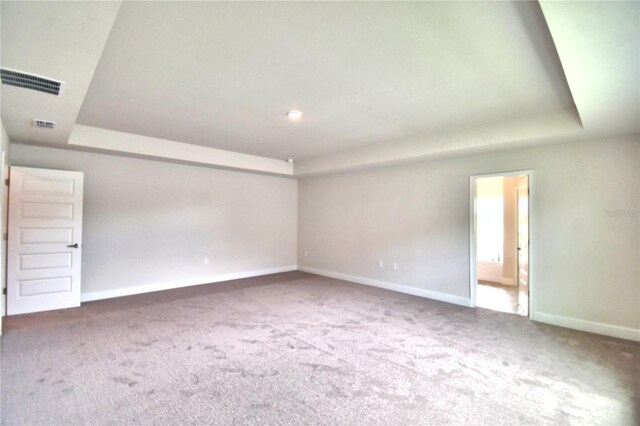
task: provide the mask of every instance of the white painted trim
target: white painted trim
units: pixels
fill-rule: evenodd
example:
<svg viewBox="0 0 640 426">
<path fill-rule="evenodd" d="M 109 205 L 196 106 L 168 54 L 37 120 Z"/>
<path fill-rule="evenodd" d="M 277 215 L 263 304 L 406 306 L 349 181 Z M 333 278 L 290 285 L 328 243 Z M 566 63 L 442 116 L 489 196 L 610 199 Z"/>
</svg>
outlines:
<svg viewBox="0 0 640 426">
<path fill-rule="evenodd" d="M 537 234 L 535 232 L 534 195 L 534 171 L 530 169 L 527 170 L 521 170 L 472 175 L 469 178 L 469 198 L 470 202 L 469 206 L 470 217 L 469 228 L 470 236 L 469 240 L 470 244 L 469 256 L 470 272 L 469 278 L 470 302 L 471 307 L 477 307 L 477 269 L 476 236 L 477 220 L 476 201 L 477 195 L 474 183 L 476 179 L 481 178 L 503 176 L 513 176 L 528 175 L 529 197 L 529 264 L 528 268 L 529 272 L 529 319 L 534 320 L 537 314 L 535 310 L 535 295 L 534 274 L 531 273 L 535 264 L 533 252 L 531 243 Z"/>
<path fill-rule="evenodd" d="M 536 312 L 535 317 L 537 322 L 549 324 L 608 336 L 635 341 L 640 341 L 640 329 L 636 329 L 608 324 L 590 321 L 540 312 Z"/>
<path fill-rule="evenodd" d="M 469 240 L 470 248 L 469 252 L 470 280 L 469 285 L 470 303 L 470 307 L 475 308 L 477 307 L 477 255 L 476 245 L 477 214 L 476 199 L 477 193 L 474 176 L 469 176 L 469 192 L 470 196 L 469 201 L 469 212 L 470 216 L 469 220 L 470 236 Z"/>
<path fill-rule="evenodd" d="M 297 265 L 288 266 L 257 270 L 204 277 L 193 278 L 189 279 L 155 283 L 138 286 L 84 293 L 81 294 L 81 301 L 85 302 L 126 296 L 185 287 L 199 285 L 222 282 L 226 281 L 292 271 L 298 270 Z"/>
<path fill-rule="evenodd" d="M 535 205 L 535 174 L 532 170 L 528 170 L 528 188 L 529 192 L 528 201 L 529 212 L 528 216 L 529 226 L 529 247 L 528 251 L 529 257 L 528 271 L 529 297 L 529 320 L 536 320 L 536 301 L 537 303 L 536 294 L 537 288 L 535 285 L 535 274 L 534 270 L 536 265 L 535 252 L 532 248 L 531 241 L 535 241 L 537 237 Z"/>
<path fill-rule="evenodd" d="M 299 266 L 298 270 L 314 274 L 356 283 L 412 295 L 440 301 L 467 307 L 470 307 L 470 299 L 463 297 L 418 288 L 394 283 L 356 276 L 304 266 Z"/>
</svg>

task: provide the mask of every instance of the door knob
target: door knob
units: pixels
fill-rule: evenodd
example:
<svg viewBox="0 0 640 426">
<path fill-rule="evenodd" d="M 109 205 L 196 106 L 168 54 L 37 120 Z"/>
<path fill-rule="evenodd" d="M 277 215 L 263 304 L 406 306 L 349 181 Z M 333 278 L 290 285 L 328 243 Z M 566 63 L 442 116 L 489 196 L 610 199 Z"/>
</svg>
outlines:
<svg viewBox="0 0 640 426">
<path fill-rule="evenodd" d="M 68 245 L 67 246 L 67 247 L 72 248 L 79 248 L 79 247 L 78 243 L 74 243 L 76 244 Z"/>
</svg>

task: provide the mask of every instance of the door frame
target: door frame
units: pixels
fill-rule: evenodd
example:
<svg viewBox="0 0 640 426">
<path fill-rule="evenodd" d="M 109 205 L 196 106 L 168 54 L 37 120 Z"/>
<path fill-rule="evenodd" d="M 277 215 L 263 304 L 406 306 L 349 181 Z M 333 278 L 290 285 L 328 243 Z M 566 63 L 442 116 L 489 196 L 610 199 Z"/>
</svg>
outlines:
<svg viewBox="0 0 640 426">
<path fill-rule="evenodd" d="M 520 176 L 524 175 L 528 176 L 529 200 L 529 263 L 528 267 L 529 271 L 529 313 L 528 318 L 534 321 L 535 311 L 535 285 L 534 281 L 535 277 L 531 272 L 535 263 L 533 250 L 531 249 L 535 234 L 534 195 L 534 171 L 530 169 L 520 170 L 490 173 L 470 175 L 469 180 L 469 223 L 470 259 L 469 257 L 470 275 L 469 287 L 470 293 L 470 307 L 477 308 L 477 256 L 476 249 L 477 237 L 476 233 L 477 223 L 477 208 L 476 203 L 477 197 L 475 181 L 480 178 L 506 176 Z"/>
</svg>

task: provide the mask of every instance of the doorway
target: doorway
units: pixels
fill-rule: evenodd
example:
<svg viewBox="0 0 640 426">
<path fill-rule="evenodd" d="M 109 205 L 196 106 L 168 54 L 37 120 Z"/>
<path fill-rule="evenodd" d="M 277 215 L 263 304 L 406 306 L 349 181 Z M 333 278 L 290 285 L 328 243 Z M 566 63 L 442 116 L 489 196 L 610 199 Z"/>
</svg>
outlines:
<svg viewBox="0 0 640 426">
<path fill-rule="evenodd" d="M 530 214 L 530 183 L 531 171 L 475 176 L 471 176 L 471 279 L 470 283 L 472 306 L 530 317 L 529 236 Z"/>
</svg>

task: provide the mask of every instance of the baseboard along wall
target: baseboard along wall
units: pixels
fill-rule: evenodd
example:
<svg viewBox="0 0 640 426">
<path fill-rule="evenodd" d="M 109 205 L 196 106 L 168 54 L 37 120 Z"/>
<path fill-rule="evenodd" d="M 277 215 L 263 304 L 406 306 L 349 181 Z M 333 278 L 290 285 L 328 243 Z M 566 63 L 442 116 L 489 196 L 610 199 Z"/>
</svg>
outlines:
<svg viewBox="0 0 640 426">
<path fill-rule="evenodd" d="M 471 300 L 467 298 L 429 290 L 421 289 L 404 285 L 389 282 L 351 275 L 304 266 L 299 266 L 298 270 L 314 274 L 356 283 L 385 289 L 398 292 L 427 298 L 467 307 L 471 307 Z"/>
<path fill-rule="evenodd" d="M 296 265 L 290 265 L 288 266 L 279 267 L 257 270 L 226 274 L 165 282 L 155 283 L 138 286 L 93 292 L 82 293 L 81 298 L 81 302 L 86 302 L 152 292 L 179 288 L 191 286 L 208 284 L 272 274 L 298 270 Z"/>
<path fill-rule="evenodd" d="M 640 329 L 636 329 L 608 324 L 573 318 L 540 312 L 535 312 L 535 321 L 548 324 L 602 335 L 635 341 L 640 341 Z"/>
<path fill-rule="evenodd" d="M 378 280 L 304 266 L 299 266 L 298 270 L 314 274 L 361 284 L 390 290 L 454 304 L 466 307 L 471 307 L 471 299 L 417 288 Z M 538 322 L 603 335 L 635 341 L 640 341 L 640 329 L 636 329 L 578 319 L 550 314 L 536 311 L 532 316 Z"/>
<path fill-rule="evenodd" d="M 471 307 L 471 302 L 469 298 L 452 295 L 364 277 L 357 276 L 305 266 L 290 265 L 280 267 L 188 279 L 165 282 L 93 292 L 83 293 L 81 297 L 81 302 L 86 302 L 165 290 L 191 286 L 208 284 L 298 270 L 318 275 L 389 290 L 453 304 L 466 307 Z M 636 329 L 608 324 L 567 317 L 535 311 L 533 316 L 537 322 L 634 341 L 640 341 L 640 329 Z"/>
</svg>

